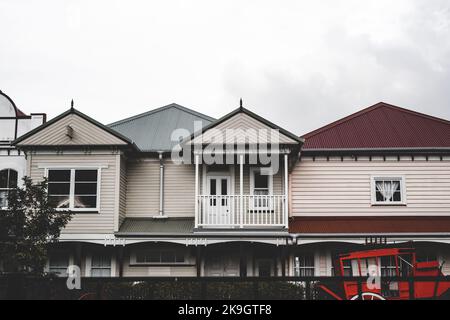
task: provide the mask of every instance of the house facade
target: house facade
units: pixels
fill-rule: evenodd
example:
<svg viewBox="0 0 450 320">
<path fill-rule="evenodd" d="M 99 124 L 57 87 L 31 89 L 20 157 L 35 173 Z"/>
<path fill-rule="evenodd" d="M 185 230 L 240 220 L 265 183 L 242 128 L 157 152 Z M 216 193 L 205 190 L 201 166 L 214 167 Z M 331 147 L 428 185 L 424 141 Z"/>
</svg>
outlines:
<svg viewBox="0 0 450 320">
<path fill-rule="evenodd" d="M 22 177 L 27 173 L 25 154 L 15 147 L 11 145 L 13 141 L 25 133 L 45 123 L 46 119 L 46 115 L 42 113 L 34 113 L 27 115 L 19 109 L 11 98 L 0 90 L 0 210 L 7 207 L 7 200 L 9 191 L 22 183 Z"/>
<path fill-rule="evenodd" d="M 287 131 L 241 106 L 218 120 L 178 105 L 173 104 L 105 126 L 73 108 L 17 139 L 13 145 L 26 154 L 27 174 L 35 181 L 48 177 L 49 194 L 59 211 L 71 210 L 76 214 L 63 231 L 59 243 L 52 247 L 47 271 L 63 274 L 69 265 L 79 265 L 83 276 L 277 276 L 300 275 L 332 276 L 333 272 L 332 259 L 338 254 L 376 244 L 405 244 L 413 241 L 421 258 L 445 261 L 450 254 L 450 122 L 386 104 L 380 103 L 301 137 Z M 444 272 L 450 272 L 444 263 Z"/>
</svg>

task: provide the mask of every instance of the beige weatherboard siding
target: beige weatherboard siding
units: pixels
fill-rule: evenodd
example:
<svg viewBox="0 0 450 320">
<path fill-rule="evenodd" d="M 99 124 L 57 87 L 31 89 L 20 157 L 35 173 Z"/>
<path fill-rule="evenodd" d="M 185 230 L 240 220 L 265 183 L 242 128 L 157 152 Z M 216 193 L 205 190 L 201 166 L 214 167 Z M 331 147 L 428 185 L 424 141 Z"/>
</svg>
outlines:
<svg viewBox="0 0 450 320">
<path fill-rule="evenodd" d="M 115 207 L 117 202 L 115 200 L 118 193 L 116 189 L 121 187 L 116 182 L 117 177 L 120 173 L 120 168 L 117 167 L 117 159 L 118 155 L 106 153 L 104 154 L 64 154 L 60 155 L 50 154 L 33 154 L 28 156 L 30 171 L 29 175 L 35 182 L 44 178 L 46 169 L 57 168 L 74 168 L 86 166 L 92 167 L 101 166 L 100 199 L 100 207 L 98 213 L 75 213 L 72 219 L 63 231 L 63 233 L 110 233 L 114 232 L 115 222 L 115 215 L 117 211 Z"/>
<path fill-rule="evenodd" d="M 143 218 L 153 217 L 159 215 L 160 201 L 160 166 L 159 159 L 155 158 L 147 158 L 134 161 L 129 161 L 127 165 L 127 180 L 126 217 Z M 164 160 L 164 188 L 163 194 L 164 208 L 164 215 L 170 217 L 194 217 L 195 195 L 195 170 L 193 165 L 176 164 L 169 160 Z"/>
<path fill-rule="evenodd" d="M 194 217 L 195 211 L 195 170 L 194 165 L 178 165 L 170 161 L 165 163 L 164 168 L 164 214 L 170 217 Z"/>
<path fill-rule="evenodd" d="M 51 146 L 74 145 L 126 145 L 127 143 L 101 128 L 86 120 L 76 114 L 68 114 L 68 115 L 31 136 L 18 143 L 20 145 L 47 145 Z M 73 138 L 71 139 L 67 134 L 67 127 L 70 126 L 73 130 Z"/>
<path fill-rule="evenodd" d="M 149 158 L 147 159 L 131 160 L 127 162 L 127 179 L 126 202 L 126 217 L 143 218 L 147 217 L 152 217 L 159 214 L 159 194 L 160 166 L 158 158 Z"/>
<path fill-rule="evenodd" d="M 423 157 L 415 157 L 414 161 L 409 157 L 401 157 L 399 162 L 396 157 L 387 157 L 385 162 L 382 157 L 373 157 L 371 162 L 368 158 L 358 158 L 358 160 L 347 158 L 343 161 L 339 158 L 330 158 L 329 161 L 319 157 L 314 162 L 312 158 L 304 158 L 297 163 L 290 177 L 291 181 L 291 214 L 295 216 L 422 216 L 450 215 L 450 158 L 445 156 L 441 162 L 439 157 L 429 157 L 429 162 Z M 371 176 L 392 177 L 404 176 L 406 189 L 406 205 L 372 205 L 371 198 Z"/>
<path fill-rule="evenodd" d="M 244 113 L 239 113 L 228 119 L 200 135 L 193 140 L 194 144 L 202 142 L 205 143 L 209 143 L 213 141 L 217 141 L 227 143 L 235 143 L 241 141 L 244 137 L 251 141 L 256 141 L 260 143 L 267 143 L 271 141 L 270 133 L 268 130 L 266 139 L 262 139 L 258 131 L 259 129 L 272 130 L 272 128 L 252 117 Z M 297 144 L 298 142 L 287 136 L 279 132 L 279 144 Z M 228 129 L 236 130 L 231 134 L 227 134 L 226 131 Z M 226 138 L 226 140 L 217 140 L 218 137 Z M 246 131 L 249 129 L 253 129 L 253 131 Z"/>
</svg>

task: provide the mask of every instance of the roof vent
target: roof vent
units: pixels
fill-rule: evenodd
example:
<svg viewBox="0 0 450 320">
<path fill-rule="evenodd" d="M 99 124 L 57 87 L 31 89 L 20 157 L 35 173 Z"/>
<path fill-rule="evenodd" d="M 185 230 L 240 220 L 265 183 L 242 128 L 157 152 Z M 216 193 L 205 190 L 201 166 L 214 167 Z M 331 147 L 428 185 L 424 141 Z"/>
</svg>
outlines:
<svg viewBox="0 0 450 320">
<path fill-rule="evenodd" d="M 74 131 L 72 127 L 69 125 L 67 125 L 66 130 L 66 136 L 67 136 L 71 139 L 73 139 L 73 135 Z"/>
</svg>

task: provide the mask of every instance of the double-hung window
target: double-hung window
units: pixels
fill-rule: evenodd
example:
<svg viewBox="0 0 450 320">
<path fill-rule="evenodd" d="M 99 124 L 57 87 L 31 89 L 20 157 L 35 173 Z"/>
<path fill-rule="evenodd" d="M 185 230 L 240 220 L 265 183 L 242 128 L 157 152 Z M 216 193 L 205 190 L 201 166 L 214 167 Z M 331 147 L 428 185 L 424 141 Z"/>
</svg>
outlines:
<svg viewBox="0 0 450 320">
<path fill-rule="evenodd" d="M 269 197 L 272 193 L 273 176 L 269 174 L 264 174 L 260 168 L 252 168 L 250 174 L 251 194 L 253 198 L 252 204 L 254 209 L 266 209 L 270 207 L 271 202 Z"/>
<path fill-rule="evenodd" d="M 403 177 L 372 177 L 372 204 L 377 205 L 406 205 L 406 200 L 405 183 Z"/>
<path fill-rule="evenodd" d="M 99 211 L 99 193 L 100 169 L 48 169 L 48 190 L 49 198 L 55 207 L 61 209 L 68 209 L 78 211 Z"/>
<path fill-rule="evenodd" d="M 12 169 L 5 169 L 0 171 L 0 209 L 4 209 L 8 207 L 8 202 L 7 202 L 10 191 L 15 189 L 16 187 L 17 189 L 18 177 L 18 172 Z"/>
<path fill-rule="evenodd" d="M 91 276 L 94 277 L 110 277 L 111 275 L 111 256 L 107 254 L 101 254 L 97 255 L 93 255 L 92 257 L 91 264 Z"/>
<path fill-rule="evenodd" d="M 303 254 L 305 255 L 301 255 L 295 256 L 294 261 L 294 268 L 295 276 L 304 277 L 311 277 L 315 275 L 315 258 L 313 254 Z"/>
</svg>

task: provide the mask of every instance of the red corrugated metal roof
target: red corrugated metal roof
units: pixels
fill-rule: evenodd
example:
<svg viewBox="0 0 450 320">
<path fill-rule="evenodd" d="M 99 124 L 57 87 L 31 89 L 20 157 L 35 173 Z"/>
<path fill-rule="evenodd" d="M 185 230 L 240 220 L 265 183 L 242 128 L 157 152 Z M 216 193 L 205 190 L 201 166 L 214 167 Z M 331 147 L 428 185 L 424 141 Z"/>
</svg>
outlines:
<svg viewBox="0 0 450 320">
<path fill-rule="evenodd" d="M 409 233 L 450 233 L 450 217 L 294 217 L 289 224 L 289 233 L 308 234 L 368 234 Z"/>
<path fill-rule="evenodd" d="M 306 139 L 303 149 L 366 149 L 375 148 L 379 149 L 390 148 L 446 148 L 450 147 L 450 121 L 434 117 L 381 102 L 335 122 L 311 132 L 302 137 Z"/>
</svg>

